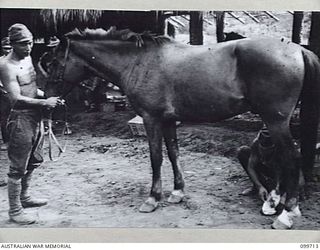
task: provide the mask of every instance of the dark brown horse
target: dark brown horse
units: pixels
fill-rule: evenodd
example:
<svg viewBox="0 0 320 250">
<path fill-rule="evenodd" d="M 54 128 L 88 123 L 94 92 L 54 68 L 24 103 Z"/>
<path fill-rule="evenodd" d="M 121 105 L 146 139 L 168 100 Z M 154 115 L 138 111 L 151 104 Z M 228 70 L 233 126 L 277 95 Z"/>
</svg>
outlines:
<svg viewBox="0 0 320 250">
<path fill-rule="evenodd" d="M 107 31 L 99 30 L 74 31 L 66 35 L 65 43 L 61 44 L 54 60 L 57 60 L 56 77 L 63 81 L 54 88 L 62 90 L 64 97 L 74 86 L 93 74 L 111 81 L 119 86 L 126 94 L 136 112 L 143 117 L 149 143 L 152 171 L 152 184 L 150 196 L 140 208 L 140 212 L 151 212 L 156 209 L 162 194 L 161 177 L 162 153 L 162 139 L 164 138 L 174 175 L 174 189 L 169 198 L 169 202 L 179 203 L 184 195 L 184 184 L 183 172 L 179 163 L 175 121 L 216 122 L 250 110 L 259 114 L 267 126 L 276 148 L 275 162 L 285 179 L 284 185 L 287 196 L 285 208 L 272 226 L 276 228 L 290 228 L 292 224 L 291 218 L 299 214 L 298 203 L 298 181 L 299 171 L 297 164 L 301 154 L 295 149 L 289 129 L 289 121 L 297 102 L 301 98 L 302 154 L 304 169 L 311 169 L 313 164 L 318 121 L 320 94 L 320 68 L 319 59 L 311 52 L 298 45 L 283 40 L 267 39 L 253 40 L 245 39 L 222 43 L 212 46 L 202 46 L 194 47 L 180 44 L 169 39 L 148 34 L 141 35 L 128 31 L 117 31 L 113 28 Z"/>
</svg>

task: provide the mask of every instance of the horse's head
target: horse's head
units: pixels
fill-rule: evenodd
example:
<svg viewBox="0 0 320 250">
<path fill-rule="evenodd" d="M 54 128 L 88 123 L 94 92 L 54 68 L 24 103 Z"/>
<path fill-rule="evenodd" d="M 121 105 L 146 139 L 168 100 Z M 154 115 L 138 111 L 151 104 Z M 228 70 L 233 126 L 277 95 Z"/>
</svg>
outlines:
<svg viewBox="0 0 320 250">
<path fill-rule="evenodd" d="M 57 48 L 53 51 L 50 57 L 50 62 L 48 67 L 48 71 L 49 75 L 48 80 L 46 84 L 45 91 L 47 96 L 59 96 L 64 97 L 78 84 L 82 81 L 88 78 L 88 71 L 86 68 L 84 63 L 76 57 L 72 51 L 72 45 L 70 40 L 65 37 L 61 42 Z"/>
</svg>

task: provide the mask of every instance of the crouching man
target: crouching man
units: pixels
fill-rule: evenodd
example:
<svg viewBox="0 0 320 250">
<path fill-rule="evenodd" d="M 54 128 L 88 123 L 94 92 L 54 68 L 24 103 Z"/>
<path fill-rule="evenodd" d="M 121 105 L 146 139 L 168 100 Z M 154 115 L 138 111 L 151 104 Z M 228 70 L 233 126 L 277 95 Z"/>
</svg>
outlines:
<svg viewBox="0 0 320 250">
<path fill-rule="evenodd" d="M 240 147 L 238 151 L 238 158 L 242 166 L 250 178 L 254 185 L 253 187 L 245 190 L 241 194 L 246 195 L 257 192 L 260 198 L 264 203 L 261 212 L 265 215 L 272 215 L 281 212 L 284 206 L 286 195 L 284 191 L 282 176 L 281 170 L 275 165 L 274 157 L 276 148 L 272 141 L 269 133 L 265 125 L 259 132 L 259 133 L 252 143 L 251 147 L 245 146 Z M 300 178 L 299 183 L 301 190 L 305 182 L 304 181 L 302 173 L 300 170 Z M 295 211 L 296 215 L 300 214 L 298 207 Z M 295 143 L 297 147 L 299 146 Z"/>
<path fill-rule="evenodd" d="M 10 161 L 8 180 L 9 216 L 12 221 L 19 224 L 30 224 L 35 222 L 36 220 L 33 216 L 25 212 L 24 208 L 47 205 L 47 201 L 43 199 L 36 199 L 30 196 L 29 189 L 33 171 L 43 162 L 42 154 L 41 135 L 41 116 L 43 108 L 50 109 L 63 104 L 63 101 L 56 97 L 45 99 L 43 92 L 38 89 L 36 83 L 36 74 L 32 62 L 30 54 L 33 46 L 33 36 L 26 26 L 22 24 L 14 24 L 9 28 L 8 33 L 12 50 L 0 63 L 0 79 L 5 89 L 8 93 L 12 109 L 9 116 L 7 127 L 9 136 L 8 147 L 8 157 Z"/>
</svg>

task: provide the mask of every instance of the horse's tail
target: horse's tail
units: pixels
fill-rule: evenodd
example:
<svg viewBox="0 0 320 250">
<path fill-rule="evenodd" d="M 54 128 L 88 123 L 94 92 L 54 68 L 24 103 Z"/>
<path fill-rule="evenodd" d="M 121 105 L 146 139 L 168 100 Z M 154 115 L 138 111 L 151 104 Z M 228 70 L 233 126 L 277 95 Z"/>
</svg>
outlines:
<svg viewBox="0 0 320 250">
<path fill-rule="evenodd" d="M 317 134 L 319 118 L 320 106 L 320 63 L 319 59 L 313 52 L 303 49 L 302 52 L 304 61 L 305 69 L 305 73 L 303 86 L 301 94 L 300 124 L 301 149 L 302 159 L 302 169 L 306 180 L 310 180 L 316 152 Z"/>
</svg>

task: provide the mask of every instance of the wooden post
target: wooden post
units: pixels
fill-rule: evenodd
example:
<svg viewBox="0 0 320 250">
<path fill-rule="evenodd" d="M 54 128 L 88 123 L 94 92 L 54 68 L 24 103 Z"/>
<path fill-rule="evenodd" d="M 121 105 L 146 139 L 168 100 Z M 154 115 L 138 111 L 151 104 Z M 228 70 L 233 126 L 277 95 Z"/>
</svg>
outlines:
<svg viewBox="0 0 320 250">
<path fill-rule="evenodd" d="M 293 21 L 292 38 L 292 42 L 299 44 L 301 43 L 301 31 L 302 27 L 303 13 L 302 11 L 295 11 L 293 14 Z"/>
<path fill-rule="evenodd" d="M 311 23 L 310 34 L 309 39 L 309 43 L 310 49 L 314 52 L 320 57 L 320 12 L 312 12 Z"/>
<path fill-rule="evenodd" d="M 203 13 L 198 11 L 190 11 L 190 21 L 189 25 L 190 39 L 190 44 L 193 45 L 203 45 Z"/>
<path fill-rule="evenodd" d="M 222 12 L 218 11 L 220 12 L 216 12 L 216 36 L 218 44 L 219 42 L 223 42 L 224 40 L 224 22 L 225 12 L 221 11 Z"/>
<path fill-rule="evenodd" d="M 166 17 L 163 13 L 159 11 L 160 12 L 155 11 L 154 16 L 156 27 L 155 29 L 158 34 L 163 35 L 165 34 L 166 24 Z"/>
</svg>

